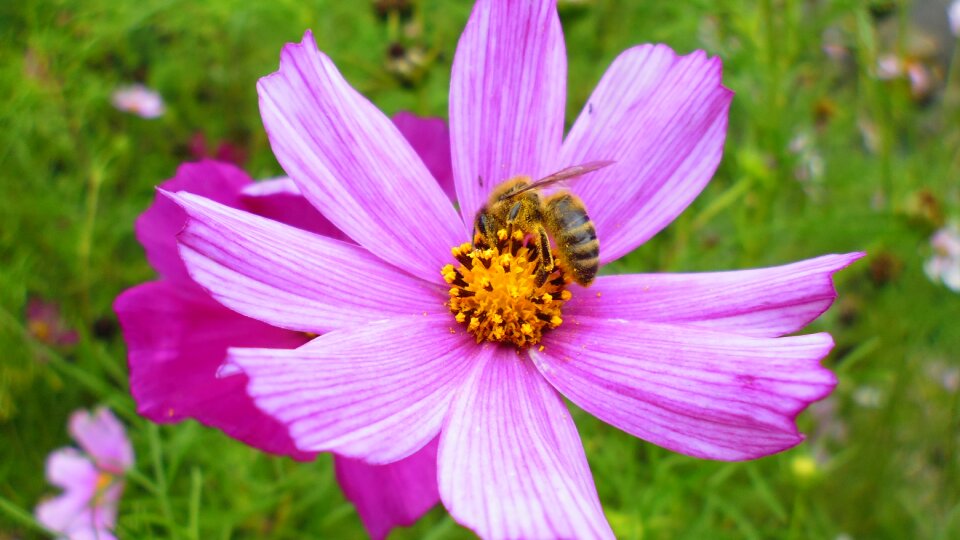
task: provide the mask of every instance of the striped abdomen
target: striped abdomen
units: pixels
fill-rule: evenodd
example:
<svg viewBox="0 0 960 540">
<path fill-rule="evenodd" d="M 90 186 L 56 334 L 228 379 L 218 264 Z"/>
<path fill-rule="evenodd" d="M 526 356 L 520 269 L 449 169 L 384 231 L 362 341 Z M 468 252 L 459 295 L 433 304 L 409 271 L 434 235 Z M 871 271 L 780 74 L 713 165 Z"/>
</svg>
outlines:
<svg viewBox="0 0 960 540">
<path fill-rule="evenodd" d="M 585 286 L 589 285 L 596 276 L 599 266 L 599 244 L 593 222 L 589 217 L 581 200 L 569 192 L 560 192 L 549 197 L 544 204 L 546 227 L 557 245 L 557 251 L 561 260 L 571 271 L 576 282 Z"/>
</svg>

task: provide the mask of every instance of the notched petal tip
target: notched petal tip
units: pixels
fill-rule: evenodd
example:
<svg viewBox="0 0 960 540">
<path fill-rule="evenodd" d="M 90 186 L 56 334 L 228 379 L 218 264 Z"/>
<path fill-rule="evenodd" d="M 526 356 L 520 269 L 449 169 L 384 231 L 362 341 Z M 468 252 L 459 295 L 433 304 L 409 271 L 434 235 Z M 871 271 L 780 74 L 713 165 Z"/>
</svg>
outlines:
<svg viewBox="0 0 960 540">
<path fill-rule="evenodd" d="M 703 50 L 681 56 L 665 45 L 641 45 L 625 50 L 609 66 L 564 141 L 560 161 L 567 163 L 584 162 L 598 155 L 615 158 L 620 165 L 597 173 L 595 178 L 577 186 L 577 193 L 591 212 L 601 246 L 601 263 L 612 261 L 632 250 L 670 223 L 706 186 L 720 162 L 726 137 L 727 116 L 733 93 L 722 86 L 722 65 L 719 58 L 709 58 Z"/>
<path fill-rule="evenodd" d="M 157 185 L 154 189 L 160 195 L 176 203 L 182 207 L 177 196 L 177 193 L 169 191 Z"/>
<path fill-rule="evenodd" d="M 230 362 L 228 357 L 228 361 L 219 367 L 216 372 L 216 378 L 224 378 L 244 373 L 244 372 L 241 366 L 235 363 Z"/>
<path fill-rule="evenodd" d="M 577 331 L 562 327 L 554 332 L 556 338 L 544 352 L 529 350 L 537 368 L 563 395 L 588 412 L 622 430 L 670 450 L 705 459 L 736 461 L 753 459 L 781 452 L 803 441 L 794 420 L 809 404 L 826 396 L 836 386 L 836 376 L 820 364 L 834 345 L 831 336 L 825 333 L 777 338 L 758 338 L 691 327 L 631 322 L 633 333 L 624 332 L 626 324 L 580 316 Z"/>
<path fill-rule="evenodd" d="M 856 251 L 843 254 L 838 255 L 838 256 L 846 258 L 847 262 L 842 266 L 839 269 L 847 268 L 846 267 L 867 255 L 867 251 Z"/>
</svg>

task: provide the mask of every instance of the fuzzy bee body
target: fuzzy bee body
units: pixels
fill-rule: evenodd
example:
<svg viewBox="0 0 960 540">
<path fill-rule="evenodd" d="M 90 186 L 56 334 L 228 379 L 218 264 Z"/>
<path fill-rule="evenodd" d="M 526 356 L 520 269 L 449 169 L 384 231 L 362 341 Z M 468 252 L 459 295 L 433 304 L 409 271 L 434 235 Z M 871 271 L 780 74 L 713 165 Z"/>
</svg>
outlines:
<svg viewBox="0 0 960 540">
<path fill-rule="evenodd" d="M 557 245 L 557 251 L 562 263 L 572 271 L 576 282 L 582 285 L 588 285 L 593 281 L 599 268 L 599 243 L 594 225 L 580 199 L 569 192 L 560 192 L 546 199 L 544 206 L 545 227 Z"/>
<path fill-rule="evenodd" d="M 543 199 L 539 189 L 554 183 L 579 176 L 606 166 L 613 162 L 603 161 L 569 167 L 532 183 L 528 177 L 516 177 L 500 184 L 491 194 L 489 201 L 477 212 L 474 231 L 490 245 L 496 245 L 495 236 L 501 228 L 510 231 L 519 230 L 526 234 L 532 235 L 540 258 L 539 279 L 544 280 L 556 267 L 550 247 L 550 237 L 555 241 L 557 254 L 562 264 L 570 270 L 576 282 L 584 286 L 591 284 L 599 268 L 599 243 L 594 225 L 580 199 L 565 189 Z"/>
</svg>

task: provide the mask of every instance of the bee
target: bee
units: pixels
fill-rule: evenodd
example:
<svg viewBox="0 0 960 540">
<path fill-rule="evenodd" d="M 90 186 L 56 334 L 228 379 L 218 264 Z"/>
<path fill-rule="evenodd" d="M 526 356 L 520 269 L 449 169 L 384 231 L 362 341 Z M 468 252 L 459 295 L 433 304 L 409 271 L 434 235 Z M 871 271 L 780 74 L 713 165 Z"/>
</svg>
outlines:
<svg viewBox="0 0 960 540">
<path fill-rule="evenodd" d="M 535 251 L 539 253 L 538 285 L 542 285 L 548 276 L 555 268 L 555 262 L 550 247 L 550 237 L 556 242 L 558 256 L 562 264 L 571 270 L 575 281 L 584 286 L 591 285 L 599 268 L 599 244 L 594 226 L 582 201 L 568 190 L 562 190 L 545 197 L 541 197 L 540 190 L 558 182 L 578 177 L 610 165 L 613 161 L 597 161 L 568 167 L 531 183 L 530 177 L 518 176 L 503 182 L 494 189 L 487 203 L 477 212 L 474 225 L 475 232 L 489 247 L 497 244 L 497 232 L 503 228 L 510 234 L 518 230 L 533 237 Z"/>
</svg>

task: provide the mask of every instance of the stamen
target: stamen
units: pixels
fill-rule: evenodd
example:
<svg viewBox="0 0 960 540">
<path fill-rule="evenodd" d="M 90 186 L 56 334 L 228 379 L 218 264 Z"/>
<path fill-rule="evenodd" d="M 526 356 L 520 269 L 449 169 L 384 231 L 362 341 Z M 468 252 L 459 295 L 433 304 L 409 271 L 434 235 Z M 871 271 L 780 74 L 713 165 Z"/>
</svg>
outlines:
<svg viewBox="0 0 960 540">
<path fill-rule="evenodd" d="M 545 332 L 562 324 L 561 307 L 572 295 L 565 287 L 571 282 L 557 256 L 554 271 L 545 276 L 540 272 L 541 264 L 540 254 L 536 243 L 527 241 L 523 232 L 500 229 L 493 239 L 497 245 L 487 246 L 486 238 L 477 235 L 472 246 L 466 243 L 452 248 L 451 253 L 459 265 L 447 264 L 440 270 L 444 280 L 450 287 L 448 305 L 456 320 L 475 336 L 477 343 L 486 341 L 511 343 L 522 348 L 539 344 Z"/>
</svg>

